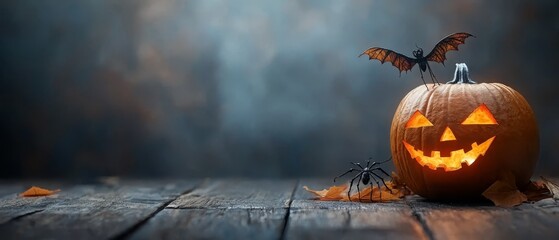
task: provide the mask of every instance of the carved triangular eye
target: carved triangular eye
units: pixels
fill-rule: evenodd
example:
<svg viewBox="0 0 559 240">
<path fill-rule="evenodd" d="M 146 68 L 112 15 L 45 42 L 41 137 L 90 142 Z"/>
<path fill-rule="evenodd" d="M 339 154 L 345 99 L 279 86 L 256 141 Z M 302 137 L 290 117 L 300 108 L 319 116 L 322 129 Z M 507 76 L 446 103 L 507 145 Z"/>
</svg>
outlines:
<svg viewBox="0 0 559 240">
<path fill-rule="evenodd" d="M 493 115 L 490 111 L 485 104 L 482 104 L 472 112 L 462 123 L 464 125 L 493 125 L 498 124 Z"/>
<path fill-rule="evenodd" d="M 422 127 L 433 126 L 433 125 L 418 109 L 410 118 L 406 124 L 406 128 L 417 128 Z"/>
</svg>

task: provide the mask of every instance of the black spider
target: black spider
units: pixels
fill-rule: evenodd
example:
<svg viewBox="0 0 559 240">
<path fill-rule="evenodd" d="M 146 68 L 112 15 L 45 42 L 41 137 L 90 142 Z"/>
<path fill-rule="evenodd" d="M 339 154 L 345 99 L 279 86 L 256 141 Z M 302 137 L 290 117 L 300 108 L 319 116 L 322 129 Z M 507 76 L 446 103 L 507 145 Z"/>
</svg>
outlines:
<svg viewBox="0 0 559 240">
<path fill-rule="evenodd" d="M 373 185 L 372 180 L 375 181 L 379 189 L 380 189 L 379 179 L 388 190 L 392 193 L 392 189 L 387 186 L 384 180 L 379 174 L 382 173 L 389 177 L 390 176 L 386 171 L 379 167 L 373 168 L 375 165 L 379 165 L 387 162 L 391 160 L 391 157 L 385 161 L 381 162 L 374 162 L 370 165 L 372 158 L 369 158 L 365 167 L 362 167 L 360 163 L 349 162 L 352 164 L 359 167 L 360 169 L 351 168 L 347 171 L 339 176 L 334 178 L 334 183 L 338 177 L 339 178 L 349 173 L 354 171 L 358 171 L 359 173 L 351 179 L 350 186 L 348 192 L 348 199 L 351 201 L 350 193 L 355 179 L 359 178 L 357 184 L 357 188 L 359 196 L 359 200 L 361 201 L 359 185 L 361 181 L 364 185 L 370 184 L 372 190 Z M 372 197 L 374 192 L 371 190 L 370 195 L 371 202 L 373 201 Z M 380 195 L 381 200 L 383 195 Z M 377 170 L 377 173 L 373 172 Z M 379 193 L 382 194 L 382 192 Z"/>
</svg>

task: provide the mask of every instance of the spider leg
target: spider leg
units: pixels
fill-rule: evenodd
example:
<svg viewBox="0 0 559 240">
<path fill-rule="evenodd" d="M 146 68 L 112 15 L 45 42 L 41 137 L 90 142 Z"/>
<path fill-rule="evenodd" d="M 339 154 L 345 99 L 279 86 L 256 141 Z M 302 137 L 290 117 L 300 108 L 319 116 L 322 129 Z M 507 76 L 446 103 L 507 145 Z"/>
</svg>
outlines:
<svg viewBox="0 0 559 240">
<path fill-rule="evenodd" d="M 392 193 L 392 189 L 387 186 L 383 178 L 375 173 L 371 172 L 371 173 L 380 179 L 385 187 L 391 192 L 389 193 Z M 380 187 L 379 185 L 379 189 L 380 191 Z M 378 180 L 377 183 L 378 185 Z"/>
<path fill-rule="evenodd" d="M 379 182 L 377 179 L 376 181 L 379 192 L 379 201 L 382 202 L 382 193 Z"/>
<path fill-rule="evenodd" d="M 361 176 L 361 173 L 359 173 L 359 174 L 352 178 L 350 184 L 350 186 L 347 193 L 349 201 L 351 202 L 351 198 L 350 195 L 351 189 L 353 185 L 354 181 L 357 177 Z"/>
<path fill-rule="evenodd" d="M 362 169 L 364 169 L 361 165 L 360 163 L 350 162 L 352 164 L 361 168 Z"/>
<path fill-rule="evenodd" d="M 366 167 L 369 167 L 370 163 L 370 162 L 372 159 L 372 157 L 368 157 L 370 158 L 368 159 Z"/>
<path fill-rule="evenodd" d="M 336 177 L 335 177 L 333 181 L 336 182 L 336 179 L 341 177 L 353 171 L 357 171 L 355 169 L 351 168 L 349 170 L 342 174 Z"/>
<path fill-rule="evenodd" d="M 375 168 L 370 170 L 379 170 L 384 174 L 389 177 L 391 177 L 386 171 L 379 167 Z"/>
<path fill-rule="evenodd" d="M 427 89 L 428 90 L 429 90 L 427 85 L 424 79 L 421 69 L 418 71 L 420 71 L 420 75 L 423 82 Z"/>
<path fill-rule="evenodd" d="M 357 187 L 358 193 L 359 199 L 358 197 L 359 201 L 360 202 L 361 202 L 360 191 L 360 187 L 359 189 L 360 183 L 361 181 L 363 176 L 363 172 L 359 174 L 359 179 L 357 183 Z"/>
<path fill-rule="evenodd" d="M 380 184 L 377 178 L 375 178 L 375 176 L 381 179 L 382 181 L 382 178 L 381 178 L 376 174 L 371 171 L 370 174 L 371 172 L 371 178 L 376 182 L 379 192 L 379 200 L 382 201 L 382 192 L 380 186 Z M 384 181 L 383 182 L 384 184 Z"/>
<path fill-rule="evenodd" d="M 373 202 L 373 184 L 371 180 L 370 183 L 369 182 L 371 190 L 370 193 L 370 201 Z"/>
</svg>

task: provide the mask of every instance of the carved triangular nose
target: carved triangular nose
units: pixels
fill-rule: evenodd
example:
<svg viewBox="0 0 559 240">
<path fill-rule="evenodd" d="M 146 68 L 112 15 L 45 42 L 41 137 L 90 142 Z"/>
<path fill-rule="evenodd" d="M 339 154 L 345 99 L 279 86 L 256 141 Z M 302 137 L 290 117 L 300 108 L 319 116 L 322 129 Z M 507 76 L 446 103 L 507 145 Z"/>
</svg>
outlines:
<svg viewBox="0 0 559 240">
<path fill-rule="evenodd" d="M 441 143 L 443 141 L 447 141 L 456 140 L 456 138 L 455 136 L 449 127 L 447 126 L 442 135 L 440 139 Z"/>
</svg>

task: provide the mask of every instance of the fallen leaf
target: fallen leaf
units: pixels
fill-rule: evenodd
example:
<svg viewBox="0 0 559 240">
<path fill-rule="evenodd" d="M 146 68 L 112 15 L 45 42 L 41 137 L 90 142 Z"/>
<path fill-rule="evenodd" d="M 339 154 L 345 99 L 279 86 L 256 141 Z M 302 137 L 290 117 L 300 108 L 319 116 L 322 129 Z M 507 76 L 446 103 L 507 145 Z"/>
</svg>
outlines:
<svg viewBox="0 0 559 240">
<path fill-rule="evenodd" d="M 522 191 L 526 196 L 528 201 L 533 202 L 538 201 L 544 199 L 553 197 L 552 193 L 550 191 L 543 181 L 530 181 L 524 188 Z"/>
<path fill-rule="evenodd" d="M 385 182 L 390 189 L 388 189 L 382 185 L 380 189 L 376 186 L 372 187 L 368 187 L 359 192 L 352 195 L 351 198 L 352 201 L 369 202 L 381 202 L 394 201 L 398 200 L 404 196 L 404 192 L 394 186 L 396 185 L 391 182 Z"/>
<path fill-rule="evenodd" d="M 60 189 L 54 190 L 50 190 L 34 186 L 33 186 L 19 195 L 22 197 L 32 197 L 47 196 L 60 192 Z"/>
<path fill-rule="evenodd" d="M 341 200 L 345 197 L 347 200 L 347 193 L 348 185 L 343 185 L 339 186 L 333 186 L 328 189 L 324 189 L 319 191 L 317 190 L 312 190 L 307 187 L 308 186 L 303 186 L 304 189 L 316 195 L 318 199 L 319 200 L 330 201 Z"/>
<path fill-rule="evenodd" d="M 372 187 L 367 187 L 359 192 L 352 194 L 348 199 L 348 185 L 334 186 L 327 189 L 319 190 L 314 190 L 310 189 L 306 186 L 302 187 L 306 190 L 314 194 L 315 194 L 317 200 L 330 201 L 349 201 L 350 198 L 351 201 L 370 202 L 380 202 L 395 201 L 400 199 L 407 195 L 413 194 L 405 185 L 399 184 L 387 180 L 386 185 L 391 189 L 387 189 L 384 185 L 380 189 L 376 186 Z"/>
<path fill-rule="evenodd" d="M 525 201 L 527 201 L 527 197 L 524 193 L 520 192 L 516 186 L 515 179 L 514 175 L 509 171 L 508 171 L 501 174 L 500 178 L 496 181 L 488 188 L 484 191 L 482 195 L 493 202 L 496 206 L 505 207 L 512 207 L 520 204 Z"/>
<path fill-rule="evenodd" d="M 543 182 L 548 189 L 552 196 L 555 200 L 559 200 L 559 185 L 542 176 L 539 177 L 543 180 Z"/>
</svg>

